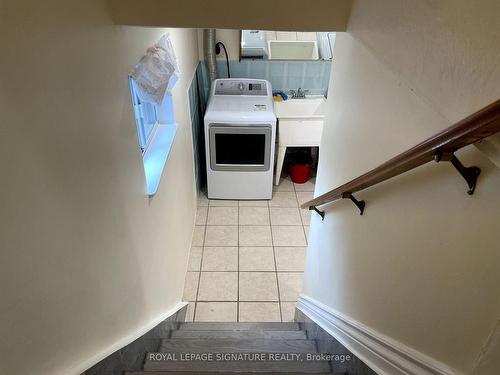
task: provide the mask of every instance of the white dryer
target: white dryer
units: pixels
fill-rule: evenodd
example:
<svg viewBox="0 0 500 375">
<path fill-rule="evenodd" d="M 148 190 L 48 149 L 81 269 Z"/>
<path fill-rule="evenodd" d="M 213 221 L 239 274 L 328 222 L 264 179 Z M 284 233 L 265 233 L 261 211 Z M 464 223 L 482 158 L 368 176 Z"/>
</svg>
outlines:
<svg viewBox="0 0 500 375">
<path fill-rule="evenodd" d="M 218 79 L 213 82 L 204 119 L 208 198 L 214 199 L 272 199 L 272 194 L 276 126 L 271 85 L 268 81 L 253 79 Z"/>
</svg>

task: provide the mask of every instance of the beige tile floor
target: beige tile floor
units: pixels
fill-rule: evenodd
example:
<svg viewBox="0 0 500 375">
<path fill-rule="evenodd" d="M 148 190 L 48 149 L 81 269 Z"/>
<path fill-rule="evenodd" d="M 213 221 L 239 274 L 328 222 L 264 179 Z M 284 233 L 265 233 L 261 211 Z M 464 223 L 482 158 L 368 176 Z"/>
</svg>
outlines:
<svg viewBox="0 0 500 375">
<path fill-rule="evenodd" d="M 297 297 L 301 293 L 308 232 L 311 212 L 299 208 L 300 204 L 313 197 L 314 179 L 304 184 L 295 184 L 288 178 L 283 178 L 278 186 L 274 188 L 273 199 L 269 201 L 252 201 L 210 200 L 203 196 L 199 198 L 197 215 L 184 291 L 184 300 L 189 301 L 187 320 L 198 321 L 292 321 Z"/>
</svg>

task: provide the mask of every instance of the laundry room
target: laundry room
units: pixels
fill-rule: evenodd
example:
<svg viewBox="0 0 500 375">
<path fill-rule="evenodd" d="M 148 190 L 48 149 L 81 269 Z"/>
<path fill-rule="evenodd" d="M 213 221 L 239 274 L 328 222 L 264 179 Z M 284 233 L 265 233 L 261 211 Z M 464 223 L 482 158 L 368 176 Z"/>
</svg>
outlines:
<svg viewBox="0 0 500 375">
<path fill-rule="evenodd" d="M 252 30 L 198 29 L 198 51 L 200 59 L 189 93 L 193 142 L 196 186 L 198 193 L 197 214 L 183 298 L 189 302 L 187 319 L 198 321 L 293 321 L 296 302 L 302 287 L 311 216 L 316 214 L 301 205 L 314 198 L 316 176 L 333 56 L 335 32 L 297 32 Z"/>
<path fill-rule="evenodd" d="M 295 32 L 254 30 L 198 29 L 198 40 L 200 62 L 189 95 L 192 118 L 196 181 L 198 191 L 210 199 L 243 200 L 271 199 L 273 190 L 290 192 L 309 190 L 299 201 L 312 197 L 325 111 L 325 101 L 328 91 L 335 38 L 335 32 Z M 266 114 L 275 119 L 268 135 L 259 125 L 258 134 L 237 134 L 238 129 L 244 132 L 249 132 L 248 124 L 242 126 L 241 121 L 257 121 L 253 116 L 265 118 Z M 210 124 L 206 124 L 208 110 L 213 123 L 223 122 L 232 135 L 222 134 L 224 127 L 214 128 L 210 139 Z M 231 106 L 229 118 L 223 112 L 221 102 Z M 228 190 L 237 188 L 231 177 L 244 187 L 245 192 Z M 211 190 L 212 185 L 226 186 L 219 193 Z M 210 107 L 215 101 L 217 108 L 215 113 Z M 221 160 L 218 166 L 213 166 L 218 156 Z M 230 127 L 229 120 L 238 126 Z M 218 87 L 213 86 L 217 79 Z M 231 158 L 225 159 L 222 153 Z"/>
</svg>

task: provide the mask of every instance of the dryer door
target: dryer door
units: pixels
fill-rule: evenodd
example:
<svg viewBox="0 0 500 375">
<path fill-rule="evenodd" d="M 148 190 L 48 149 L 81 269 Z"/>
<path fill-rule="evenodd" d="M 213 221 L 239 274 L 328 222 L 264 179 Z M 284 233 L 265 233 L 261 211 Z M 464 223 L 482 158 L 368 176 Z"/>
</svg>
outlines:
<svg viewBox="0 0 500 375">
<path fill-rule="evenodd" d="M 212 170 L 229 171 L 268 171 L 271 165 L 270 156 L 271 152 L 272 124 L 255 125 L 210 124 L 209 129 L 210 166 Z"/>
</svg>

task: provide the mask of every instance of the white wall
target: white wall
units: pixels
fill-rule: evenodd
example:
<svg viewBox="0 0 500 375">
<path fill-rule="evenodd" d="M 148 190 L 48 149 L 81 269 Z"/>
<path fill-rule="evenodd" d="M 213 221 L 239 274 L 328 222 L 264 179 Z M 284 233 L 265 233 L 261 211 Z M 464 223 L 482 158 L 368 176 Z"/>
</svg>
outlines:
<svg viewBox="0 0 500 375">
<path fill-rule="evenodd" d="M 187 91 L 198 62 L 196 30 L 169 29 L 179 62 L 182 75 L 173 92 L 176 119 L 179 126 L 157 196 L 150 199 L 145 196 L 144 174 L 128 89 L 127 74 L 144 53 L 166 30 L 162 29 L 113 26 L 104 0 L 82 1 L 45 1 L 3 1 L 0 16 L 0 111 L 2 118 L 0 125 L 0 275 L 1 295 L 0 318 L 0 373 L 21 374 L 70 374 L 70 368 L 84 362 L 176 306 L 181 299 L 196 206 L 191 135 Z"/>
<path fill-rule="evenodd" d="M 143 0 L 139 2 L 132 0 L 108 0 L 110 10 L 117 24 L 127 25 L 212 28 L 239 29 L 269 29 L 311 31 L 345 31 L 351 5 L 351 0 L 314 0 L 313 6 L 301 0 L 276 0 L 272 1 L 252 0 L 241 1 L 227 0 L 206 1 L 194 0 Z"/>
<path fill-rule="evenodd" d="M 240 30 L 220 29 L 216 29 L 216 42 L 222 41 L 227 49 L 229 56 L 229 60 L 239 60 L 240 38 Z M 199 60 L 205 60 L 203 41 L 204 43 L 203 33 L 203 29 L 198 29 L 198 38 Z M 221 60 L 225 60 L 225 55 L 223 50 L 218 56 L 217 54 L 217 59 Z"/>
<path fill-rule="evenodd" d="M 216 29 L 216 41 L 222 41 L 227 48 L 230 60 L 238 60 L 240 51 L 240 30 L 222 29 Z M 282 39 L 312 40 L 316 40 L 316 32 L 282 32 L 278 37 L 274 36 L 274 39 Z M 203 44 L 199 43 L 200 60 L 204 58 Z M 225 55 L 222 53 L 217 56 L 218 59 L 225 60 Z M 200 29 L 200 41 L 203 41 L 203 31 Z M 276 32 L 270 32 L 270 34 L 276 34 Z"/>
<path fill-rule="evenodd" d="M 474 370 L 478 356 L 500 317 L 500 251 L 500 170 L 475 148 L 470 146 L 457 154 L 465 165 L 478 165 L 483 169 L 475 194 L 468 197 L 466 183 L 451 165 L 432 163 L 357 194 L 358 199 L 365 199 L 368 205 L 362 217 L 350 201 L 335 202 L 328 211 L 324 222 L 313 214 L 303 293 L 377 331 L 449 365 L 466 374 L 493 375 L 493 366 L 488 370 Z M 347 33 L 337 33 L 332 73 L 328 117 L 323 136 L 315 196 L 321 194 L 365 172 L 500 97 L 500 27 L 496 19 L 500 9 L 498 2 L 443 1 L 433 2 L 386 0 L 376 1 L 355 1 Z M 498 346 L 489 348 L 490 360 L 499 350 Z"/>
<path fill-rule="evenodd" d="M 230 60 L 239 60 L 240 40 L 240 31 L 238 30 L 216 29 L 216 42 L 222 41 L 226 47 L 229 55 Z M 219 59 L 224 59 L 225 61 L 225 56 L 223 52 L 216 57 Z"/>
</svg>

